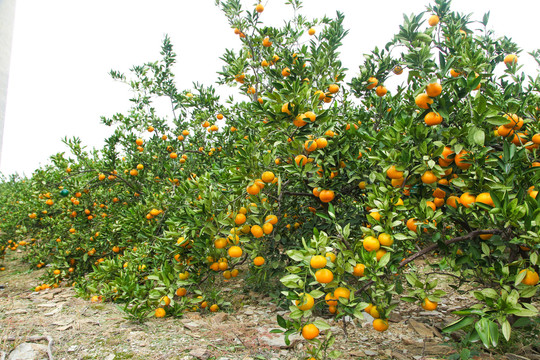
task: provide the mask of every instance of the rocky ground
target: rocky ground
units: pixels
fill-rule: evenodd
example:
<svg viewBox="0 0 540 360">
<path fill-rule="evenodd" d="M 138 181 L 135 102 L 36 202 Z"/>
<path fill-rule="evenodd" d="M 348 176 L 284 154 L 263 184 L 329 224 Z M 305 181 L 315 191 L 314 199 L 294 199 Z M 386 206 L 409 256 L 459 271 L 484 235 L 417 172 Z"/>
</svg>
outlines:
<svg viewBox="0 0 540 360">
<path fill-rule="evenodd" d="M 188 313 L 181 319 L 151 319 L 142 325 L 128 321 L 122 311 L 111 303 L 93 303 L 74 297 L 74 291 L 69 288 L 49 289 L 38 293 L 30 291 L 37 283 L 42 271 L 31 271 L 18 259 L 20 253 L 5 259 L 6 271 L 0 272 L 0 360 L 3 351 L 7 354 L 19 345 L 25 343 L 39 343 L 41 355 L 33 358 L 46 360 L 47 337 L 53 341 L 52 352 L 54 359 L 102 359 L 109 360 L 132 359 L 177 359 L 181 360 L 196 359 L 251 359 L 293 359 L 304 360 L 306 343 L 299 336 L 293 337 L 290 345 L 286 346 L 282 336 L 269 333 L 271 329 L 276 328 L 276 314 L 286 314 L 270 302 L 270 298 L 261 298 L 259 294 L 251 293 L 236 295 L 234 303 L 237 309 L 213 314 Z M 460 350 L 459 345 L 440 333 L 440 329 L 453 318 L 449 312 L 463 306 L 470 297 L 454 292 L 450 287 L 444 286 L 449 295 L 441 302 L 437 311 L 425 312 L 416 304 L 406 304 L 395 311 L 388 331 L 382 334 L 372 330 L 371 319 L 355 320 L 347 324 L 345 333 L 342 325 L 329 318 L 325 319 L 331 326 L 338 339 L 332 349 L 340 350 L 343 354 L 339 359 L 446 359 Z M 493 355 L 489 354 L 477 354 L 474 359 L 540 359 L 531 349 L 522 349 L 520 354 Z M 242 288 L 241 279 L 228 289 L 237 294 Z M 441 281 L 452 281 L 450 277 L 444 276 Z M 12 354 L 11 358 L 20 359 Z"/>
</svg>

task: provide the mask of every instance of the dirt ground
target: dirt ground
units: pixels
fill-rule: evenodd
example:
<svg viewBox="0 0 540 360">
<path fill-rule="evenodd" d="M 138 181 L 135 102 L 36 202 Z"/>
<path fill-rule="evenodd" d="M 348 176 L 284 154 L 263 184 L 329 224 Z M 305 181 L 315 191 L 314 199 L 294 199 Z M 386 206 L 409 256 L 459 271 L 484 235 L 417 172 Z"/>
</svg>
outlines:
<svg viewBox="0 0 540 360">
<path fill-rule="evenodd" d="M 268 332 L 277 327 L 276 314 L 286 315 L 266 298 L 257 298 L 257 294 L 242 294 L 242 279 L 229 286 L 231 293 L 240 294 L 234 297 L 237 309 L 213 314 L 188 313 L 181 319 L 151 319 L 142 325 L 129 321 L 116 305 L 108 303 L 93 303 L 75 297 L 72 288 L 50 289 L 36 293 L 32 291 L 43 271 L 32 271 L 20 260 L 21 254 L 9 254 L 4 261 L 6 270 L 0 273 L 0 350 L 7 353 L 30 336 L 47 335 L 54 339 L 53 353 L 55 359 L 103 359 L 108 360 L 135 359 L 139 360 L 177 359 L 181 360 L 196 359 L 242 359 L 249 360 L 306 359 L 305 348 L 308 344 L 298 336 L 292 338 L 291 346 L 286 346 L 282 336 Z M 374 331 L 368 318 L 363 321 L 353 320 L 347 324 L 347 335 L 343 330 L 342 323 L 329 318 L 325 319 L 338 339 L 332 349 L 342 351 L 343 355 L 338 359 L 387 359 L 410 360 L 445 359 L 459 351 L 458 345 L 439 331 L 452 317 L 449 312 L 463 306 L 468 296 L 451 292 L 439 305 L 438 311 L 426 312 L 416 305 L 407 304 L 394 313 L 388 331 L 383 334 Z M 540 359 L 529 352 L 526 357 L 499 356 L 481 353 L 474 359 Z M 454 291 L 446 286 L 445 291 Z M 451 281 L 448 276 L 443 281 Z"/>
</svg>

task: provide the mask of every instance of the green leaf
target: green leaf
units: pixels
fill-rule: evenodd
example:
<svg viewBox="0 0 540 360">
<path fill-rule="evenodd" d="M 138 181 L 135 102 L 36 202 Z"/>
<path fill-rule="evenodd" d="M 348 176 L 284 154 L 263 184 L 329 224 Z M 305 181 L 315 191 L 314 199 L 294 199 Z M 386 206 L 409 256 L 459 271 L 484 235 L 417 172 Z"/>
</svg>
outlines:
<svg viewBox="0 0 540 360">
<path fill-rule="evenodd" d="M 328 325 L 325 321 L 321 320 L 316 320 L 312 323 L 321 331 L 322 331 L 330 329 L 330 325 Z"/>
<path fill-rule="evenodd" d="M 469 317 L 464 317 L 454 322 L 442 329 L 442 332 L 449 333 L 454 332 L 470 325 L 474 323 L 475 322 L 475 318 L 471 316 L 467 316 Z"/>
<path fill-rule="evenodd" d="M 511 326 L 509 322 L 505 319 L 502 324 L 502 325 L 501 329 L 504 337 L 508 342 L 510 340 L 511 330 Z"/>
</svg>

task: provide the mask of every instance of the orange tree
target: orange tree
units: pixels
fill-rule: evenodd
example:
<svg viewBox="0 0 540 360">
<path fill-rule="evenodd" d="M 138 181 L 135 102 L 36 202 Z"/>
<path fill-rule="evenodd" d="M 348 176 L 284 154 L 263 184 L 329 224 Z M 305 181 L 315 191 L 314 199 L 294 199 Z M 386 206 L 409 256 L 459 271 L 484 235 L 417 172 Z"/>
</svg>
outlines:
<svg viewBox="0 0 540 360">
<path fill-rule="evenodd" d="M 126 83 L 133 92 L 131 112 L 101 119 L 115 130 L 101 151 L 86 152 L 78 139 L 64 140 L 72 155 L 59 154 L 25 181 L 13 179 L 2 184 L 2 197 L 24 192 L 24 200 L 3 207 L 2 241 L 33 238 L 28 257 L 35 266 L 50 265 L 43 288 L 68 280 L 83 296 L 125 303 L 125 310 L 134 317 L 180 315 L 187 310 L 215 311 L 229 304 L 219 295 L 221 283 L 246 272 L 257 288 L 280 277 L 282 285 L 271 284 L 290 301 L 290 314 L 276 320 L 287 336 L 298 331 L 315 346 L 308 351 L 315 358 L 339 356 L 328 349 L 334 340 L 327 323 L 311 318 L 325 310 L 338 319 L 370 313 L 375 331 L 387 331 L 389 314 L 402 301 L 416 302 L 426 310 L 435 310 L 444 294 L 430 276 L 417 271 L 413 261 L 435 250 L 442 257 L 430 266 L 459 277 L 460 284 L 475 285 L 474 305 L 455 313 L 461 317 L 444 331 L 467 330 L 466 342 L 480 341 L 487 347 L 497 347 L 501 335 L 508 341 L 517 325 L 530 327 L 537 313 L 538 251 L 537 149 L 540 144 L 538 78 L 527 78 L 519 72 L 518 45 L 487 30 L 488 15 L 478 22 L 450 10 L 448 1 L 438 0 L 422 14 L 407 16 L 397 35 L 382 48 L 367 55 L 359 73 L 346 85 L 338 51 L 344 36 L 343 14 L 311 20 L 296 15 L 281 28 L 264 26 L 264 7 L 260 4 L 244 11 L 240 0 L 217 1 L 239 39 L 240 49 L 226 51 L 218 83 L 239 87 L 241 98 L 221 104 L 213 88 L 195 84 L 191 90 L 176 89 L 172 67 L 176 58 L 168 38 L 164 38 L 161 61 L 133 67 L 131 77 L 112 70 L 112 78 Z M 403 77 L 403 83 L 394 90 L 384 87 L 390 77 Z M 157 106 L 166 102 L 172 113 L 162 116 Z M 297 14 L 302 4 L 296 0 L 288 2 Z"/>
</svg>

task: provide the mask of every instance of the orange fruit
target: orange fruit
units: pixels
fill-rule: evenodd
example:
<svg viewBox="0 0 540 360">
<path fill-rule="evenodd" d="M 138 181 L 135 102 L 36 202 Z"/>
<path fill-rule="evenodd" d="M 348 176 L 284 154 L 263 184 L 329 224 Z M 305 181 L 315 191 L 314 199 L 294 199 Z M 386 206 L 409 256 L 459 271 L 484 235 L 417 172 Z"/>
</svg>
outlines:
<svg viewBox="0 0 540 360">
<path fill-rule="evenodd" d="M 257 238 L 258 238 L 262 237 L 264 233 L 262 228 L 258 225 L 253 225 L 250 230 L 253 236 Z"/>
<path fill-rule="evenodd" d="M 339 90 L 339 85 L 335 84 L 331 84 L 328 89 L 330 93 L 334 94 L 338 92 Z"/>
<path fill-rule="evenodd" d="M 334 191 L 330 190 L 322 190 L 319 195 L 319 197 L 322 202 L 327 203 L 333 200 L 335 196 L 335 195 Z"/>
<path fill-rule="evenodd" d="M 281 74 L 283 74 L 281 75 L 285 77 L 290 76 L 291 73 L 289 68 L 287 67 L 286 67 L 282 70 Z"/>
<path fill-rule="evenodd" d="M 386 95 L 387 91 L 386 87 L 382 86 L 384 85 L 379 85 L 376 89 L 375 91 L 377 96 L 382 97 Z"/>
<path fill-rule="evenodd" d="M 327 258 L 321 255 L 314 255 L 310 260 L 310 266 L 315 269 L 320 269 L 325 267 L 327 263 Z"/>
<path fill-rule="evenodd" d="M 266 215 L 265 222 L 271 223 L 269 224 L 276 225 L 278 221 L 278 220 L 277 216 L 273 215 L 268 215 L 267 217 Z"/>
<path fill-rule="evenodd" d="M 368 236 L 364 238 L 363 242 L 363 246 L 365 249 L 365 250 L 370 252 L 379 250 L 380 246 L 380 242 L 375 237 L 371 236 Z"/>
<path fill-rule="evenodd" d="M 476 196 L 473 195 L 468 192 L 464 192 L 460 197 L 460 203 L 466 207 L 469 208 L 471 204 L 475 202 L 476 200 Z"/>
<path fill-rule="evenodd" d="M 380 221 L 381 217 L 380 213 L 379 212 L 373 211 L 368 214 L 368 216 L 370 216 L 377 221 Z"/>
<path fill-rule="evenodd" d="M 406 223 L 407 228 L 412 231 L 415 232 L 416 232 L 417 229 L 417 225 L 415 224 L 416 220 L 415 218 L 410 218 Z"/>
<path fill-rule="evenodd" d="M 494 203 L 492 199 L 490 194 L 486 192 L 482 193 L 480 193 L 476 198 L 476 202 L 479 202 L 493 207 L 494 205 Z"/>
<path fill-rule="evenodd" d="M 337 301 L 337 300 L 332 293 L 327 293 L 325 297 L 325 301 L 327 305 L 332 306 L 336 306 L 338 302 Z"/>
<path fill-rule="evenodd" d="M 314 140 L 307 140 L 304 145 L 305 150 L 309 152 L 315 151 L 318 147 L 317 142 Z"/>
<path fill-rule="evenodd" d="M 454 69 L 451 69 L 450 71 L 450 75 L 455 78 L 456 77 L 460 76 L 462 74 Z"/>
<path fill-rule="evenodd" d="M 248 186 L 246 189 L 248 193 L 248 194 L 252 195 L 256 195 L 260 192 L 261 188 L 255 184 Z"/>
<path fill-rule="evenodd" d="M 388 252 L 384 249 L 380 249 L 376 251 L 376 257 L 377 261 L 381 261 L 379 260 Z"/>
<path fill-rule="evenodd" d="M 263 225 L 262 227 L 264 234 L 268 235 L 269 234 L 273 231 L 273 225 L 269 222 L 268 222 L 264 224 Z"/>
<path fill-rule="evenodd" d="M 379 319 L 374 319 L 373 324 L 373 328 L 376 330 L 380 332 L 383 332 L 387 330 L 389 326 L 387 320 Z"/>
<path fill-rule="evenodd" d="M 468 169 L 472 164 L 464 162 L 468 160 L 464 159 L 469 156 L 470 153 L 469 152 L 465 150 L 461 150 L 460 153 L 455 156 L 454 161 L 456 165 L 457 166 L 461 169 Z"/>
<path fill-rule="evenodd" d="M 517 57 L 515 54 L 509 54 L 505 56 L 504 61 L 505 65 L 510 66 L 515 63 L 517 63 L 518 58 Z"/>
<path fill-rule="evenodd" d="M 420 93 L 422 94 L 417 95 L 415 99 L 415 104 L 419 107 L 423 109 L 429 109 L 429 105 L 432 104 L 433 104 L 433 99 L 430 98 L 428 94 L 424 93 Z"/>
<path fill-rule="evenodd" d="M 359 277 L 360 277 L 364 276 L 365 266 L 364 264 L 356 264 L 353 269 L 353 275 Z"/>
<path fill-rule="evenodd" d="M 308 160 L 306 156 L 302 155 L 297 155 L 294 160 L 295 160 L 295 163 L 299 166 L 303 166 L 307 164 Z"/>
<path fill-rule="evenodd" d="M 442 86 L 438 83 L 431 83 L 426 86 L 426 93 L 430 98 L 436 97 L 440 95 L 442 91 Z"/>
<path fill-rule="evenodd" d="M 318 149 L 322 149 L 324 148 L 328 145 L 328 141 L 324 138 L 319 138 L 317 139 L 316 140 L 317 147 Z"/>
<path fill-rule="evenodd" d="M 231 246 L 228 250 L 228 255 L 231 257 L 236 258 L 241 257 L 243 252 L 242 249 L 238 246 Z"/>
<path fill-rule="evenodd" d="M 421 177 L 422 182 L 426 184 L 431 184 L 436 182 L 437 181 L 437 177 L 435 175 L 432 171 L 429 170 L 425 172 Z"/>
<path fill-rule="evenodd" d="M 371 77 L 367 79 L 369 84 L 368 83 L 367 89 L 371 90 L 371 89 L 375 88 L 378 84 L 378 80 L 376 78 L 372 77 Z"/>
<path fill-rule="evenodd" d="M 344 287 L 339 287 L 334 290 L 334 297 L 339 300 L 340 297 L 347 299 L 349 299 L 350 295 L 350 290 Z"/>
<path fill-rule="evenodd" d="M 436 112 L 429 112 L 424 118 L 426 125 L 431 126 L 437 125 L 441 123 L 443 119 L 442 118 L 440 114 Z"/>
<path fill-rule="evenodd" d="M 213 312 L 217 312 L 219 310 L 219 306 L 217 304 L 213 304 L 212 306 L 211 304 L 210 311 Z"/>
<path fill-rule="evenodd" d="M 439 22 L 439 17 L 436 15 L 432 15 L 428 20 L 428 24 L 433 27 L 437 25 Z"/>
<path fill-rule="evenodd" d="M 422 308 L 428 311 L 432 311 L 436 309 L 439 303 L 430 301 L 428 298 L 425 298 L 422 302 Z"/>
<path fill-rule="evenodd" d="M 184 288 L 178 288 L 176 291 L 176 295 L 180 297 L 185 296 L 187 294 L 187 290 Z"/>
<path fill-rule="evenodd" d="M 381 233 L 378 237 L 378 242 L 379 240 L 380 245 L 389 247 L 390 245 L 391 247 L 394 241 L 391 236 L 391 235 L 385 233 Z"/>
<path fill-rule="evenodd" d="M 236 215 L 235 220 L 235 224 L 237 225 L 241 225 L 245 223 L 246 221 L 246 216 L 244 214 L 240 213 Z"/>
<path fill-rule="evenodd" d="M 527 269 L 524 269 L 519 272 L 521 273 L 526 271 L 526 275 L 525 276 L 521 282 L 522 283 L 526 285 L 532 286 L 536 285 L 539 281 L 539 274 L 535 271 L 531 271 Z"/>
<path fill-rule="evenodd" d="M 311 28 L 308 30 L 308 34 L 311 36 L 314 35 L 316 31 L 314 30 L 316 29 Z"/>
<path fill-rule="evenodd" d="M 274 173 L 270 171 L 267 171 L 263 173 L 261 177 L 262 181 L 266 183 L 269 183 L 273 181 L 275 177 Z"/>
<path fill-rule="evenodd" d="M 259 13 L 262 13 L 264 10 L 264 6 L 262 4 L 258 4 L 256 7 L 256 11 Z"/>
<path fill-rule="evenodd" d="M 319 329 L 313 324 L 306 324 L 302 329 L 302 335 L 306 340 L 310 340 L 313 339 L 319 335 Z"/>
<path fill-rule="evenodd" d="M 315 276 L 316 280 L 320 283 L 330 283 L 333 279 L 333 274 L 330 270 L 326 269 L 321 269 L 316 271 Z"/>
<path fill-rule="evenodd" d="M 460 203 L 460 198 L 456 196 L 449 196 L 446 202 L 447 205 L 453 207 L 453 208 L 457 208 L 457 204 L 458 206 L 461 202 Z"/>
<path fill-rule="evenodd" d="M 162 308 L 160 307 L 155 310 L 155 317 L 160 318 L 162 318 L 166 316 L 166 311 Z"/>
<path fill-rule="evenodd" d="M 310 310 L 314 305 L 314 299 L 310 294 L 306 294 L 302 293 L 300 294 L 299 294 L 301 298 L 298 300 L 296 300 L 295 304 L 299 309 L 303 311 Z"/>
<path fill-rule="evenodd" d="M 265 263 L 265 259 L 261 256 L 258 256 L 253 260 L 253 264 L 256 266 L 261 266 Z"/>
<path fill-rule="evenodd" d="M 393 164 L 387 171 L 386 173 L 388 178 L 393 179 L 402 179 L 403 177 L 403 171 L 397 171 L 395 166 Z"/>
</svg>

